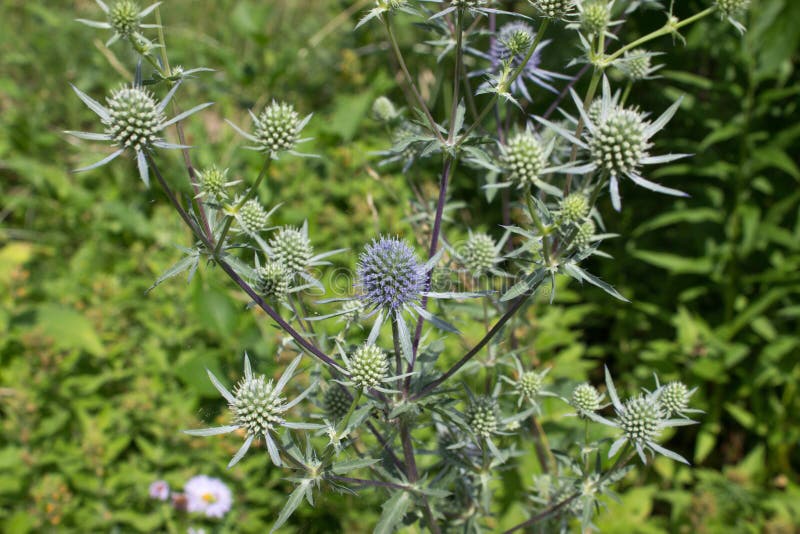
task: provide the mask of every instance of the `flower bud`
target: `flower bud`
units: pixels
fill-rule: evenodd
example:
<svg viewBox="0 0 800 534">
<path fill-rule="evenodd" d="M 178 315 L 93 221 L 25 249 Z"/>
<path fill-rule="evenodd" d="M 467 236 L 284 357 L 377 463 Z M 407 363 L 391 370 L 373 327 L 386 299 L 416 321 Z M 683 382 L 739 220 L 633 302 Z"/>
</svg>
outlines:
<svg viewBox="0 0 800 534">
<path fill-rule="evenodd" d="M 501 159 L 503 164 L 509 172 L 511 180 L 518 185 L 529 185 L 534 183 L 539 177 L 546 164 L 543 148 L 534 133 L 528 129 L 511 137 L 502 149 Z"/>
<path fill-rule="evenodd" d="M 611 15 L 607 0 L 590 0 L 583 3 L 580 16 L 580 23 L 581 27 L 587 34 L 598 35 L 605 32 L 610 21 Z"/>
<path fill-rule="evenodd" d="M 129 0 L 119 0 L 110 8 L 109 15 L 109 22 L 113 30 L 121 37 L 127 37 L 133 34 L 139 29 L 140 9 L 136 2 Z"/>
<path fill-rule="evenodd" d="M 482 233 L 478 233 L 471 236 L 463 248 L 461 256 L 461 261 L 473 277 L 479 277 L 493 267 L 497 258 L 496 244 L 492 238 L 486 234 Z"/>
<path fill-rule="evenodd" d="M 225 198 L 227 195 L 227 190 L 228 182 L 227 177 L 228 169 L 220 170 L 217 166 L 213 166 L 197 173 L 198 179 L 200 184 L 201 192 L 208 197 L 215 199 Z"/>
<path fill-rule="evenodd" d="M 261 149 L 266 152 L 275 153 L 291 150 L 295 147 L 299 137 L 300 119 L 298 114 L 292 105 L 286 103 L 273 101 L 270 105 L 266 107 L 254 122 L 254 133 Z"/>
<path fill-rule="evenodd" d="M 288 293 L 292 275 L 284 265 L 277 261 L 271 261 L 256 269 L 256 273 L 257 277 L 255 287 L 256 291 L 265 298 L 274 298 L 280 301 L 284 300 Z"/>
<path fill-rule="evenodd" d="M 645 79 L 652 71 L 652 57 L 645 49 L 637 48 L 624 54 L 622 59 L 617 65 L 619 69 L 626 77 L 632 81 L 637 81 Z"/>
<path fill-rule="evenodd" d="M 365 344 L 358 348 L 349 359 L 348 372 L 353 383 L 360 388 L 367 389 L 375 387 L 380 385 L 386 377 L 388 370 L 388 362 L 385 354 L 378 346 Z"/>
<path fill-rule="evenodd" d="M 587 197 L 581 193 L 573 193 L 565 197 L 561 202 L 561 212 L 566 221 L 574 223 L 581 221 L 589 214 L 590 208 Z"/>
<path fill-rule="evenodd" d="M 633 110 L 619 109 L 614 111 L 598 126 L 597 131 L 589 140 L 590 156 L 596 165 L 612 174 L 621 174 L 626 175 L 637 170 L 642 159 L 647 155 L 646 151 L 649 145 L 645 135 L 646 124 L 640 113 Z"/>
<path fill-rule="evenodd" d="M 535 399 L 541 391 L 543 384 L 545 374 L 532 371 L 528 371 L 522 374 L 522 375 L 517 383 L 517 390 L 521 397 L 528 399 Z"/>
<path fill-rule="evenodd" d="M 264 375 L 260 375 L 241 380 L 233 392 L 234 400 L 230 407 L 234 416 L 234 424 L 245 429 L 248 435 L 262 436 L 272 429 L 281 425 L 284 421 L 280 414 L 284 411 L 283 404 L 284 399 L 274 394 L 272 381 L 268 381 Z"/>
<path fill-rule="evenodd" d="M 373 102 L 372 109 L 372 116 L 378 121 L 384 123 L 391 123 L 398 117 L 398 113 L 392 101 L 384 96 L 380 96 Z"/>
<path fill-rule="evenodd" d="M 663 388 L 660 398 L 660 401 L 668 417 L 674 414 L 679 414 L 688 408 L 690 394 L 686 385 L 678 381 L 666 384 Z"/>
<path fill-rule="evenodd" d="M 579 226 L 573 240 L 573 244 L 576 248 L 581 249 L 586 248 L 589 244 L 596 231 L 596 226 L 592 219 L 587 219 Z"/>
<path fill-rule="evenodd" d="M 239 222 L 243 230 L 249 233 L 257 233 L 262 231 L 267 227 L 268 215 L 266 211 L 257 199 L 250 199 L 243 205 L 239 211 Z"/>
<path fill-rule="evenodd" d="M 487 438 L 497 430 L 499 415 L 499 409 L 496 401 L 493 397 L 487 396 L 481 396 L 474 399 L 467 410 L 466 417 L 467 422 L 473 433 L 482 438 Z"/>
<path fill-rule="evenodd" d="M 582 415 L 588 412 L 593 412 L 598 410 L 601 406 L 602 396 L 595 387 L 588 383 L 584 383 L 577 386 L 573 391 L 571 398 L 571 405 L 577 410 L 579 415 Z"/>
<path fill-rule="evenodd" d="M 273 255 L 272 259 L 283 264 L 289 273 L 293 275 L 306 269 L 313 254 L 313 248 L 308 238 L 301 230 L 291 227 L 283 227 L 269 241 L 269 247 L 272 249 Z"/>
<path fill-rule="evenodd" d="M 653 442 L 660 433 L 660 424 L 665 415 L 659 401 L 651 396 L 640 395 L 627 400 L 623 406 L 623 410 L 619 414 L 619 425 L 627 439 L 635 443 Z"/>
<path fill-rule="evenodd" d="M 156 139 L 162 123 L 166 121 L 165 115 L 159 110 L 158 106 L 151 93 L 139 87 L 133 86 L 125 86 L 115 91 L 107 98 L 108 110 L 108 119 L 103 122 L 107 125 L 106 131 L 120 147 L 131 148 L 138 152 L 152 144 Z"/>
<path fill-rule="evenodd" d="M 337 385 L 332 384 L 325 391 L 323 399 L 323 406 L 326 416 L 335 421 L 343 419 L 348 412 L 352 401 L 344 388 Z"/>
</svg>

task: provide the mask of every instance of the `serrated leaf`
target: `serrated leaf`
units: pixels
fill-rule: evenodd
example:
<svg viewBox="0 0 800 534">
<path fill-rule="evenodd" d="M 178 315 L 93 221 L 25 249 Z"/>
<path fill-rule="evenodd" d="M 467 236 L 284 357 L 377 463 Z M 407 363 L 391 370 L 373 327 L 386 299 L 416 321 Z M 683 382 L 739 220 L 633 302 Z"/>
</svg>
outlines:
<svg viewBox="0 0 800 534">
<path fill-rule="evenodd" d="M 389 534 L 393 533 L 406 514 L 411 503 L 411 499 L 408 493 L 403 491 L 398 491 L 387 500 L 382 507 L 382 513 L 378 523 L 374 530 L 374 534 Z"/>
<path fill-rule="evenodd" d="M 279 515 L 278 518 L 270 531 L 270 533 L 274 532 L 284 524 L 294 512 L 302 501 L 305 494 L 306 488 L 311 481 L 303 480 L 299 486 L 291 493 Z"/>
<path fill-rule="evenodd" d="M 377 459 L 367 458 L 357 458 L 359 459 L 350 460 L 334 464 L 331 468 L 331 472 L 338 474 L 344 474 L 354 470 L 369 467 L 381 461 Z"/>
</svg>

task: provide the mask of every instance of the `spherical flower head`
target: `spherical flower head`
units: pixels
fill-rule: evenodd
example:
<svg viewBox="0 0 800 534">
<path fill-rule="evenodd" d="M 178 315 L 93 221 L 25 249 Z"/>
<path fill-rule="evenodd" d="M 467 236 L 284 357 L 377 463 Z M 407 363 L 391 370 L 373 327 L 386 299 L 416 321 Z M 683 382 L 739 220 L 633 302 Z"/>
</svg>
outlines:
<svg viewBox="0 0 800 534">
<path fill-rule="evenodd" d="M 621 174 L 626 175 L 636 171 L 640 165 L 641 160 L 646 157 L 649 144 L 645 135 L 646 124 L 641 114 L 634 110 L 620 109 L 614 111 L 603 121 L 598 126 L 597 131 L 589 140 L 590 156 L 596 165 L 614 175 Z"/>
<path fill-rule="evenodd" d="M 533 399 L 537 397 L 541 391 L 544 381 L 544 374 L 533 371 L 527 371 L 521 375 L 517 384 L 517 390 L 520 396 L 529 399 Z"/>
<path fill-rule="evenodd" d="M 561 202 L 561 212 L 564 218 L 569 222 L 578 222 L 584 219 L 589 214 L 590 208 L 587 197 L 581 193 L 572 193 L 565 197 Z"/>
<path fill-rule="evenodd" d="M 749 8 L 750 0 L 716 0 L 715 5 L 722 15 L 728 17 L 732 17 L 743 13 Z"/>
<path fill-rule="evenodd" d="M 522 186 L 533 184 L 539 177 L 546 164 L 544 150 L 534 133 L 528 129 L 511 137 L 502 151 L 502 163 L 510 173 L 512 181 Z"/>
<path fill-rule="evenodd" d="M 392 101 L 388 98 L 384 96 L 380 96 L 373 102 L 372 109 L 372 116 L 378 121 L 384 123 L 390 123 L 398 117 L 398 113 Z"/>
<path fill-rule="evenodd" d="M 571 398 L 571 404 L 578 412 L 580 416 L 585 413 L 597 411 L 601 406 L 602 400 L 602 396 L 595 387 L 588 383 L 584 383 L 577 386 L 573 391 Z"/>
<path fill-rule="evenodd" d="M 237 385 L 233 392 L 234 400 L 230 407 L 234 417 L 234 424 L 246 430 L 247 436 L 262 436 L 281 425 L 285 421 L 281 415 L 284 410 L 284 399 L 275 394 L 272 381 L 268 381 L 263 374 L 242 379 Z"/>
<path fill-rule="evenodd" d="M 623 406 L 623 410 L 618 413 L 619 419 L 619 425 L 627 439 L 635 444 L 643 444 L 654 441 L 660 433 L 660 424 L 665 415 L 662 406 L 655 397 L 648 395 L 641 395 L 627 400 Z"/>
<path fill-rule="evenodd" d="M 404 242 L 395 238 L 384 237 L 367 246 L 360 256 L 357 272 L 362 298 L 369 306 L 394 310 L 418 301 L 425 287 L 426 277 L 424 269 L 412 248 Z"/>
<path fill-rule="evenodd" d="M 384 352 L 378 346 L 366 344 L 358 348 L 349 359 L 348 372 L 352 381 L 357 387 L 365 389 L 373 388 L 380 385 L 387 376 L 388 368 L 388 361 Z"/>
<path fill-rule="evenodd" d="M 625 53 L 622 60 L 619 64 L 619 68 L 627 78 L 633 81 L 637 81 L 645 79 L 651 73 L 652 63 L 652 56 L 644 49 L 638 48 Z"/>
<path fill-rule="evenodd" d="M 266 298 L 274 298 L 280 301 L 284 300 L 289 291 L 292 274 L 281 262 L 275 261 L 271 261 L 256 269 L 256 279 L 255 288 L 258 293 Z"/>
<path fill-rule="evenodd" d="M 364 310 L 364 305 L 362 301 L 358 300 L 347 300 L 342 303 L 340 310 L 342 312 L 341 317 L 346 321 L 355 321 Z"/>
<path fill-rule="evenodd" d="M 580 18 L 580 23 L 583 30 L 590 34 L 600 34 L 604 33 L 610 21 L 611 17 L 610 9 L 606 0 L 591 0 L 583 3 Z"/>
<path fill-rule="evenodd" d="M 466 416 L 467 423 L 475 435 L 480 437 L 487 438 L 497 430 L 499 417 L 499 410 L 496 399 L 490 396 L 479 396 L 472 401 L 468 409 Z"/>
<path fill-rule="evenodd" d="M 202 193 L 212 198 L 224 198 L 227 194 L 227 190 L 228 182 L 227 177 L 228 169 L 221 170 L 216 165 L 202 171 L 198 171 L 198 177 Z"/>
<path fill-rule="evenodd" d="M 596 231 L 595 223 L 590 219 L 586 219 L 578 228 L 573 240 L 573 244 L 576 248 L 581 249 L 586 248 L 589 244 Z"/>
<path fill-rule="evenodd" d="M 257 233 L 262 231 L 267 227 L 268 215 L 266 211 L 257 199 L 250 199 L 242 206 L 239 212 L 239 221 L 244 231 L 251 233 Z"/>
<path fill-rule="evenodd" d="M 308 266 L 310 260 L 313 254 L 313 248 L 308 238 L 302 230 L 291 227 L 283 227 L 270 239 L 268 244 L 274 254 L 272 259 L 283 264 L 288 271 L 293 275 L 305 270 Z"/>
<path fill-rule="evenodd" d="M 150 498 L 157 500 L 164 501 L 168 500 L 170 493 L 170 489 L 169 485 L 166 481 L 162 480 L 158 480 L 151 483 L 149 487 L 149 494 Z"/>
<path fill-rule="evenodd" d="M 158 109 L 158 105 L 153 97 L 148 91 L 136 86 L 125 86 L 113 92 L 107 99 L 108 117 L 104 122 L 106 126 L 106 131 L 120 147 L 131 148 L 138 152 L 151 145 L 156 139 L 162 123 L 166 121 L 165 115 Z"/>
<path fill-rule="evenodd" d="M 543 17 L 554 19 L 562 19 L 571 13 L 575 6 L 574 0 L 529 0 L 529 2 Z"/>
<path fill-rule="evenodd" d="M 689 403 L 690 393 L 686 385 L 679 381 L 675 381 L 667 384 L 663 387 L 660 398 L 661 404 L 667 416 L 675 414 L 680 414 L 688 408 Z"/>
<path fill-rule="evenodd" d="M 352 402 L 345 389 L 336 385 L 332 385 L 324 391 L 323 402 L 323 407 L 326 416 L 335 421 L 343 419 L 348 412 Z"/>
<path fill-rule="evenodd" d="M 478 277 L 485 273 L 492 268 L 495 263 L 497 258 L 496 243 L 491 237 L 483 233 L 478 233 L 470 236 L 463 248 L 461 255 L 461 261 L 473 277 Z"/>
<path fill-rule="evenodd" d="M 270 153 L 277 153 L 294 149 L 299 137 L 300 118 L 293 106 L 287 103 L 274 101 L 265 108 L 255 121 L 254 134 L 262 151 Z"/>
<path fill-rule="evenodd" d="M 139 28 L 140 13 L 141 9 L 137 3 L 130 0 L 118 0 L 110 9 L 108 14 L 111 27 L 120 37 L 127 37 L 137 32 Z"/>
<path fill-rule="evenodd" d="M 230 490 L 221 480 L 203 475 L 198 475 L 190 479 L 186 484 L 185 488 L 186 508 L 188 512 L 194 512 L 203 513 L 206 517 L 217 518 L 223 517 L 232 507 L 232 495 Z"/>
</svg>

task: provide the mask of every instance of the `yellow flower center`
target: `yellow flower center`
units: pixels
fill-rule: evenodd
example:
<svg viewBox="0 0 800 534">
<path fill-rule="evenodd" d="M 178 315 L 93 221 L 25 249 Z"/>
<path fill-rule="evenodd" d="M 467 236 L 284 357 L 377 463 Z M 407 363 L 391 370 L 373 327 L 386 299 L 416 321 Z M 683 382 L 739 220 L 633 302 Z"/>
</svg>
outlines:
<svg viewBox="0 0 800 534">
<path fill-rule="evenodd" d="M 210 493 L 206 493 L 202 495 L 202 499 L 208 503 L 211 504 L 215 503 L 217 499 L 216 499 L 215 495 L 214 495 Z"/>
</svg>

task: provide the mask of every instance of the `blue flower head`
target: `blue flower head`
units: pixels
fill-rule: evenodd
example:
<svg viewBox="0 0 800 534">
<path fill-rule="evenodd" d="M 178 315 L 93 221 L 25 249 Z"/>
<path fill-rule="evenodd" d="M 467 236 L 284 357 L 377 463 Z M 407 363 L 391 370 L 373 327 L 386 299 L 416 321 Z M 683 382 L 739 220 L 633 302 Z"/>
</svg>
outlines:
<svg viewBox="0 0 800 534">
<path fill-rule="evenodd" d="M 358 278 L 357 284 L 361 291 L 361 298 L 369 307 L 389 309 L 393 311 L 404 306 L 418 302 L 425 290 L 426 276 L 425 267 L 420 263 L 414 250 L 406 243 L 396 238 L 382 237 L 366 247 L 360 256 L 357 270 Z"/>
</svg>

